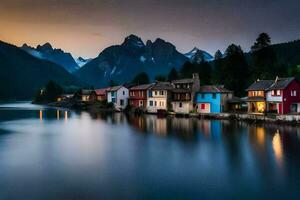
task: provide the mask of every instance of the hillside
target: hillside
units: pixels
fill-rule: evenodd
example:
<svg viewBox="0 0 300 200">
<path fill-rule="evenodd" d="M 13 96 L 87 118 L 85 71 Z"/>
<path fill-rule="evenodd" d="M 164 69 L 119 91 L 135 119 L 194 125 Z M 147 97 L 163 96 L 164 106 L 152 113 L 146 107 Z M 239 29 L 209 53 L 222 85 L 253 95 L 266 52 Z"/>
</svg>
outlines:
<svg viewBox="0 0 300 200">
<path fill-rule="evenodd" d="M 1 41 L 0 42 L 0 100 L 12 99 L 21 100 L 30 99 L 34 96 L 38 89 L 46 84 L 50 79 L 62 85 L 70 86 L 73 85 L 80 85 L 80 82 L 73 76 L 61 67 L 51 62 L 43 60 L 38 59 L 30 55 L 19 48 Z"/>
</svg>

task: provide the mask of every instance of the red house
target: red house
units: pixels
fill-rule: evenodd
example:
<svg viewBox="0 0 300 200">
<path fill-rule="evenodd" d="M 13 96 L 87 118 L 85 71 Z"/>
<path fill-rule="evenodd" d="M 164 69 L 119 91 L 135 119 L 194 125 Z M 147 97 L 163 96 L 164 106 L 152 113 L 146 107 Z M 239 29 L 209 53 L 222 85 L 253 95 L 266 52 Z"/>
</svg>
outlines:
<svg viewBox="0 0 300 200">
<path fill-rule="evenodd" d="M 268 88 L 266 92 L 267 110 L 268 112 L 272 112 L 280 114 L 296 113 L 300 113 L 300 85 L 298 81 L 293 77 L 283 78 L 279 78 L 277 77 L 272 85 Z"/>
<path fill-rule="evenodd" d="M 134 86 L 129 89 L 129 105 L 134 108 L 141 108 L 146 109 L 147 103 L 147 90 L 151 88 L 154 84 L 144 84 L 142 85 Z"/>
<path fill-rule="evenodd" d="M 92 91 L 90 95 L 90 100 L 95 101 L 106 101 L 107 99 L 107 90 L 110 88 L 104 88 L 100 89 L 97 89 Z"/>
</svg>

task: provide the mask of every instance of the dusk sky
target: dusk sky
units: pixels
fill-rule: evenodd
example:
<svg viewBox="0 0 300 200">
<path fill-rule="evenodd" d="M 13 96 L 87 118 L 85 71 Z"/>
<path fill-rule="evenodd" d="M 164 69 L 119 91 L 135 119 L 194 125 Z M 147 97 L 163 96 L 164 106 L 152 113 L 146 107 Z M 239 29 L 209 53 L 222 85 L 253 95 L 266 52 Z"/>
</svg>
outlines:
<svg viewBox="0 0 300 200">
<path fill-rule="evenodd" d="M 149 39 L 153 40 L 159 37 L 174 44 L 180 52 L 187 52 L 195 46 L 212 54 L 218 49 L 224 50 L 231 43 L 240 44 L 246 52 L 261 31 L 270 33 L 273 43 L 276 43 L 300 39 L 300 0 L 253 0 L 249 1 L 233 0 L 135 0 L 128 1 L 121 0 L 0 0 L 0 39 L 19 46 L 26 43 L 32 46 L 47 42 L 72 53 L 74 56 L 95 57 L 105 48 L 114 44 L 120 44 L 126 36 L 132 33 L 138 35 L 145 41 Z"/>
</svg>

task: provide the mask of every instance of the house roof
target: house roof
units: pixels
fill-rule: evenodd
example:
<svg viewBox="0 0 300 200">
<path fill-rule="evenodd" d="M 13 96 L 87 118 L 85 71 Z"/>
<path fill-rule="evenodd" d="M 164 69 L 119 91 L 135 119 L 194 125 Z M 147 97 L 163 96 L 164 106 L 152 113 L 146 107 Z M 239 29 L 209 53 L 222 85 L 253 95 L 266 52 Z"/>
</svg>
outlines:
<svg viewBox="0 0 300 200">
<path fill-rule="evenodd" d="M 172 90 L 173 88 L 173 87 L 170 82 L 157 82 L 150 88 L 153 90 Z"/>
<path fill-rule="evenodd" d="M 233 92 L 227 89 L 222 85 L 203 85 L 205 86 L 200 86 L 200 88 L 199 92 L 202 93 L 226 93 Z"/>
<path fill-rule="evenodd" d="M 187 78 L 185 79 L 173 80 L 172 83 L 174 84 L 178 84 L 193 83 L 194 81 L 195 80 L 191 78 Z"/>
<path fill-rule="evenodd" d="M 254 102 L 261 101 L 265 101 L 265 98 L 263 97 L 258 97 L 254 96 L 256 97 L 249 97 L 244 100 L 250 102 L 252 101 Z"/>
<path fill-rule="evenodd" d="M 235 97 L 230 98 L 232 99 L 227 99 L 227 103 L 241 103 L 245 102 L 245 100 L 241 98 L 237 97 L 233 96 Z"/>
<path fill-rule="evenodd" d="M 109 92 L 116 91 L 125 86 L 121 85 L 118 85 L 120 86 L 115 86 L 107 88 L 108 93 Z"/>
<path fill-rule="evenodd" d="M 97 94 L 95 95 L 106 95 L 106 91 L 110 88 L 100 88 L 102 89 L 97 89 L 93 91 Z"/>
<path fill-rule="evenodd" d="M 149 84 L 144 84 L 131 87 L 130 90 L 146 90 L 153 86 L 155 84 L 153 83 Z"/>
<path fill-rule="evenodd" d="M 266 90 L 271 87 L 271 86 L 274 82 L 274 80 L 259 80 L 257 81 L 256 81 L 249 86 L 246 90 L 246 91 L 259 90 Z"/>
<path fill-rule="evenodd" d="M 272 85 L 272 86 L 267 89 L 269 90 L 283 89 L 285 88 L 294 80 L 296 79 L 293 77 L 288 77 L 286 78 L 279 78 L 276 80 L 275 81 Z"/>
<path fill-rule="evenodd" d="M 185 88 L 184 88 L 176 88 L 172 89 L 172 92 L 175 93 L 189 93 L 193 90 Z"/>
<path fill-rule="evenodd" d="M 93 91 L 94 90 L 82 89 L 78 92 L 82 95 L 90 95 Z"/>
</svg>

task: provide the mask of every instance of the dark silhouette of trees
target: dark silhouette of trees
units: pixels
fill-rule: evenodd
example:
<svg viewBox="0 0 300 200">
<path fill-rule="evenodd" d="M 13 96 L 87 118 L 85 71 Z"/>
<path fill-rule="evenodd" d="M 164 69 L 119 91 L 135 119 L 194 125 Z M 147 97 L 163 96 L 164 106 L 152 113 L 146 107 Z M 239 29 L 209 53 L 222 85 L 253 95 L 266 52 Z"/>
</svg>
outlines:
<svg viewBox="0 0 300 200">
<path fill-rule="evenodd" d="M 139 85 L 144 84 L 148 84 L 150 82 L 148 74 L 144 72 L 142 72 L 138 74 L 133 78 L 134 79 L 130 82 L 133 84 Z"/>
<path fill-rule="evenodd" d="M 168 81 L 172 81 L 178 79 L 179 77 L 179 75 L 176 69 L 173 67 L 170 71 L 168 75 Z"/>
</svg>

